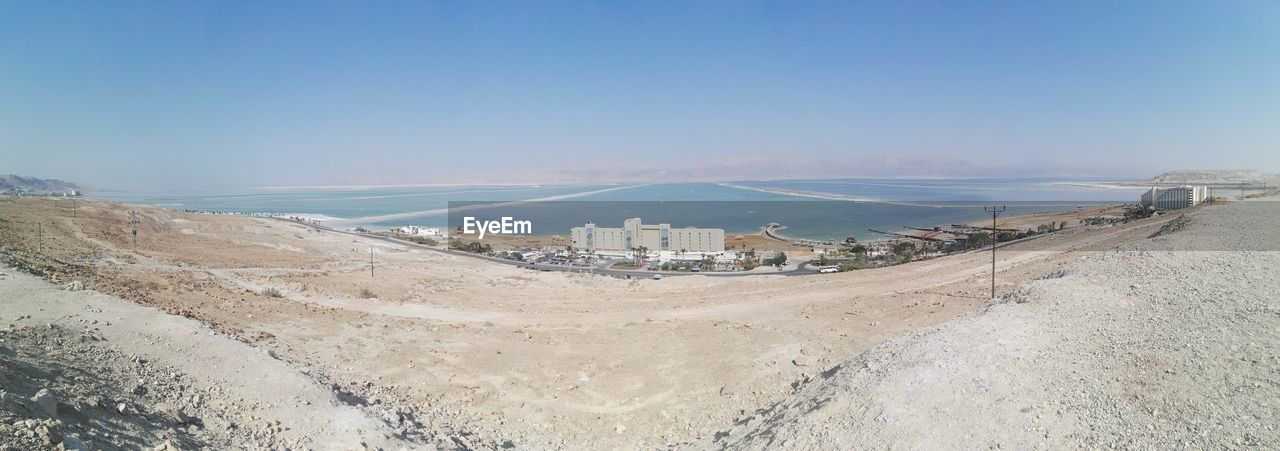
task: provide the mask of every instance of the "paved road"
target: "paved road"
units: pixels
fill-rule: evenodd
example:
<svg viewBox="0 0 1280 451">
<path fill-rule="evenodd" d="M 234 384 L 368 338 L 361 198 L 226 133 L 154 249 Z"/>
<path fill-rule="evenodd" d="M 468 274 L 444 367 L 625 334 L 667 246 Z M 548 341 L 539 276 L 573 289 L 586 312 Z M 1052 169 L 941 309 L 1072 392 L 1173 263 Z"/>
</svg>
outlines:
<svg viewBox="0 0 1280 451">
<path fill-rule="evenodd" d="M 513 263 L 517 266 L 546 271 L 562 271 L 597 274 L 620 277 L 649 278 L 656 274 L 660 274 L 665 277 L 672 276 L 702 275 L 716 277 L 727 277 L 761 275 L 775 275 L 792 276 L 812 274 L 818 274 L 817 270 L 810 268 L 808 263 L 802 263 L 794 268 L 777 271 L 729 272 L 690 272 L 623 270 L 618 269 L 570 267 L 558 265 L 543 265 L 497 259 L 504 263 Z"/>
<path fill-rule="evenodd" d="M 555 271 L 593 274 L 618 277 L 649 278 L 658 273 L 665 277 L 674 276 L 704 275 L 714 277 L 737 277 L 759 275 L 797 276 L 819 274 L 816 268 L 806 262 L 800 264 L 793 268 L 777 271 L 723 272 L 688 272 L 625 270 L 596 267 L 582 267 L 558 265 L 529 263 L 430 246 L 391 237 L 339 230 L 319 225 L 304 223 L 283 218 L 267 218 L 311 227 L 318 230 L 380 240 L 396 244 L 414 247 L 451 255 L 486 260 L 491 262 L 542 271 Z M 1048 235 L 1044 234 L 1000 243 L 996 246 L 1000 248 L 1039 238 Z M 990 251 L 990 246 L 956 253 L 951 255 Z M 781 239 L 774 236 L 766 229 L 765 233 L 772 238 Z"/>
</svg>

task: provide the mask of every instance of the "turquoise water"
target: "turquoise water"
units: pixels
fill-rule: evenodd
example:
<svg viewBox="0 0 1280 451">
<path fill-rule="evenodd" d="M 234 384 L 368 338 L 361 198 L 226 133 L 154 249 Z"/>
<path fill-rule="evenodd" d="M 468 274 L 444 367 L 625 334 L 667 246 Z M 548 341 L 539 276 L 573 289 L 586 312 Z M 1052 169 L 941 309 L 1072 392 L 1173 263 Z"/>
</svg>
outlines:
<svg viewBox="0 0 1280 451">
<path fill-rule="evenodd" d="M 297 214 L 320 216 L 357 221 L 366 218 L 446 209 L 449 201 L 500 200 L 526 200 L 601 190 L 609 186 L 467 186 L 332 189 L 266 189 L 217 192 L 163 192 L 122 192 L 94 193 L 93 197 L 119 202 L 151 205 L 170 209 L 223 212 Z"/>
<path fill-rule="evenodd" d="M 144 204 L 179 210 L 287 214 L 324 218 L 329 225 L 342 228 L 357 227 L 385 228 L 410 224 L 436 227 L 457 226 L 460 218 L 449 219 L 449 204 L 498 202 L 499 206 L 475 211 L 474 216 L 508 216 L 534 220 L 536 234 L 568 234 L 568 228 L 590 220 L 602 226 L 617 226 L 627 217 L 643 217 L 646 223 L 669 223 L 676 227 L 690 226 L 723 228 L 730 234 L 753 233 L 772 221 L 785 225 L 788 236 L 816 239 L 875 238 L 867 229 L 902 230 L 904 226 L 924 227 L 973 221 L 987 217 L 980 206 L 993 203 L 1009 204 L 1009 214 L 1065 210 L 1136 201 L 1142 189 L 1092 188 L 1087 180 L 1067 184 L 1054 180 L 885 180 L 849 179 L 752 182 L 624 185 L 480 186 L 327 189 L 272 189 L 195 193 L 101 193 L 93 197 L 120 202 Z M 503 201 L 531 201 L 537 202 L 515 205 Z"/>
</svg>

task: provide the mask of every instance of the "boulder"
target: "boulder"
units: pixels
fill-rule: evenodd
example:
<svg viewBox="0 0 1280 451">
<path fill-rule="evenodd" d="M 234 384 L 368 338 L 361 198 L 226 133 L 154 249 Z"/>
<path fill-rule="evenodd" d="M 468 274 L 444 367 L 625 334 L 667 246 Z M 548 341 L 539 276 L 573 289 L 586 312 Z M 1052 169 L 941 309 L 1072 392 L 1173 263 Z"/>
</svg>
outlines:
<svg viewBox="0 0 1280 451">
<path fill-rule="evenodd" d="M 50 390 L 46 389 L 41 389 L 31 399 L 40 409 L 50 417 L 57 418 L 58 414 L 57 408 L 58 400 Z"/>
</svg>

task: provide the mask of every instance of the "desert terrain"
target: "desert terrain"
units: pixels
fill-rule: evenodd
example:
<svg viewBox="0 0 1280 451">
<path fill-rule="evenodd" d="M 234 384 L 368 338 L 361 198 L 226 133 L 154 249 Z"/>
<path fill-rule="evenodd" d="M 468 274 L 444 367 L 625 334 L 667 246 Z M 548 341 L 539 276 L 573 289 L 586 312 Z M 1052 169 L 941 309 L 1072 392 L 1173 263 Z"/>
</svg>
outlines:
<svg viewBox="0 0 1280 451">
<path fill-rule="evenodd" d="M 941 446 L 969 449 L 1271 449 L 1280 443 L 1280 287 L 1280 234 L 1274 226 L 1280 215 L 1280 202 L 1271 197 L 1197 209 L 1175 219 L 1148 238 L 1123 244 L 1112 251 L 1083 255 L 969 314 L 895 338 L 836 365 L 783 400 L 705 441 L 704 447 L 743 449 L 837 449 L 840 443 L 856 443 L 863 449 L 926 449 Z"/>
<path fill-rule="evenodd" d="M 62 200 L 0 198 L 0 283 L 5 395 L 0 400 L 0 435 L 14 447 L 55 446 L 68 437 L 93 447 L 218 447 L 230 444 L 300 448 L 507 448 L 641 448 L 747 446 L 770 448 L 781 437 L 811 446 L 836 445 L 785 426 L 818 420 L 797 407 L 830 389 L 832 377 L 851 373 L 849 360 L 928 331 L 962 327 L 1031 295 L 1048 274 L 1068 274 L 1086 257 L 1128 261 L 1110 250 L 1146 241 L 1174 217 L 1165 216 L 1112 227 L 1077 227 L 1000 248 L 996 303 L 989 300 L 990 251 L 979 251 L 892 267 L 804 277 L 759 276 L 724 278 L 691 275 L 660 280 L 627 280 L 583 274 L 531 271 L 416 246 L 327 231 L 272 219 L 191 214 L 97 201 L 81 201 L 74 210 Z M 136 246 L 131 239 L 130 211 L 138 211 Z M 52 397 L 56 412 L 39 410 Z M 975 359 L 971 371 L 990 362 Z"/>
</svg>

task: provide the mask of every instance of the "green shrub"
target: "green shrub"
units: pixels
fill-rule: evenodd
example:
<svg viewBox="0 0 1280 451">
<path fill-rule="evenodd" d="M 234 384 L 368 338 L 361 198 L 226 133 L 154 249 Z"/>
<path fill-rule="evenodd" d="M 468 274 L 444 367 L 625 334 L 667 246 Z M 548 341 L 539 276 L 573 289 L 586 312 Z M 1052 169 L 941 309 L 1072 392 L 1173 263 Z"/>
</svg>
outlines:
<svg viewBox="0 0 1280 451">
<path fill-rule="evenodd" d="M 771 266 L 781 266 L 785 265 L 787 261 L 787 255 L 783 252 L 778 252 L 773 255 L 767 258 L 762 262 L 765 264 Z"/>
</svg>

